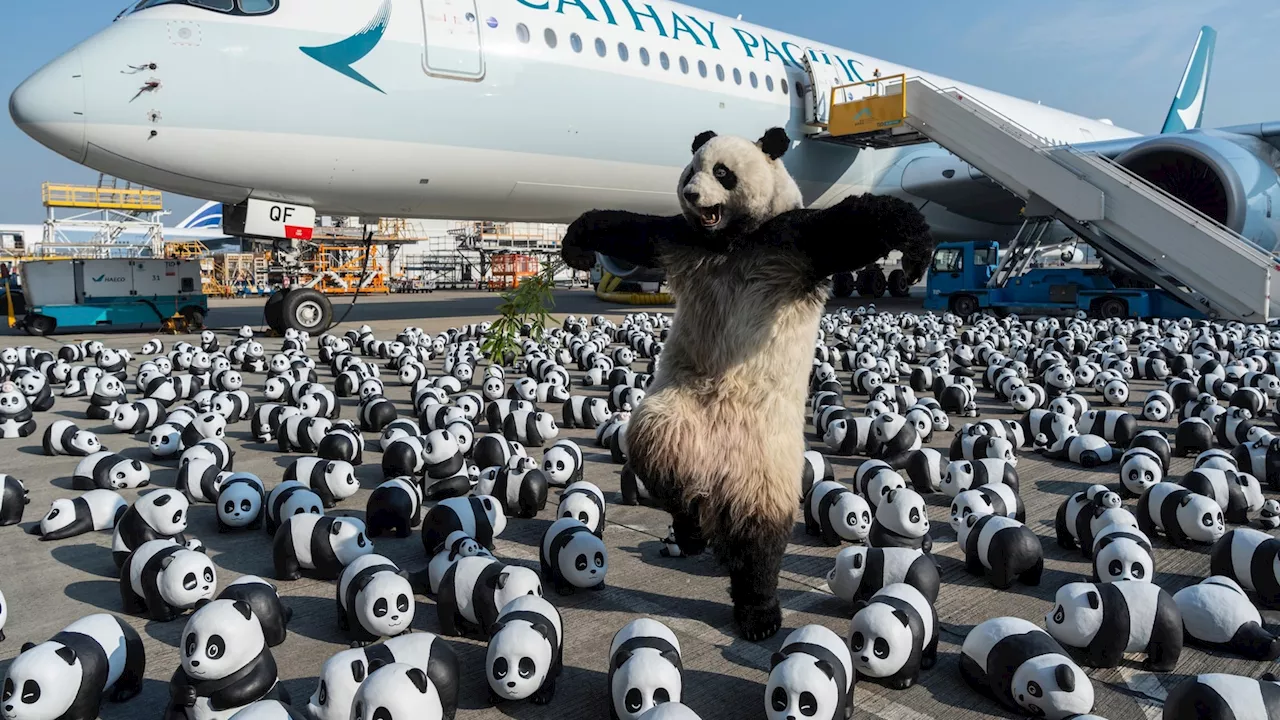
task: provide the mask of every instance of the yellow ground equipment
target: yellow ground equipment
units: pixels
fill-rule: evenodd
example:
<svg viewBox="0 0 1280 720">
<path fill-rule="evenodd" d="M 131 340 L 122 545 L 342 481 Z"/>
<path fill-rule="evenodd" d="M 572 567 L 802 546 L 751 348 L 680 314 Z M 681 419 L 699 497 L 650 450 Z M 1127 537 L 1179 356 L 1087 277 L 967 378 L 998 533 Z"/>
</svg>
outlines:
<svg viewBox="0 0 1280 720">
<path fill-rule="evenodd" d="M 650 293 L 640 292 L 617 291 L 617 289 L 624 281 L 611 273 L 604 271 L 599 284 L 596 289 L 596 296 L 604 301 L 622 304 L 637 305 L 668 305 L 674 303 L 671 293 L 661 292 Z"/>
</svg>

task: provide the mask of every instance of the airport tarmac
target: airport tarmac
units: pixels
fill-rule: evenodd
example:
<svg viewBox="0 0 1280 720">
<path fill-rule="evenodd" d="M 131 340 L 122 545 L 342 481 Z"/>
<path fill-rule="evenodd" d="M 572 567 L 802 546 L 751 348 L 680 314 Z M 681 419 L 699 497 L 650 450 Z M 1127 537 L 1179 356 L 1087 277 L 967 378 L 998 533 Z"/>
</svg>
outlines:
<svg viewBox="0 0 1280 720">
<path fill-rule="evenodd" d="M 451 639 L 462 664 L 459 720 L 505 717 L 597 720 L 608 716 L 608 646 L 613 633 L 635 617 L 651 616 L 667 624 L 680 637 L 684 668 L 684 702 L 706 720 L 764 718 L 764 686 L 772 655 L 791 629 L 818 622 L 845 636 L 852 610 L 826 591 L 824 578 L 837 551 L 806 535 L 799 514 L 779 585 L 785 613 L 784 630 L 761 644 L 738 638 L 727 593 L 727 578 L 710 557 L 667 559 L 658 554 L 670 517 L 653 509 L 619 505 L 619 468 L 595 445 L 592 431 L 568 430 L 560 433 L 579 442 L 588 458 L 586 476 L 607 494 L 609 568 L 606 589 L 569 596 L 547 595 L 563 615 L 566 636 L 565 665 L 553 703 L 543 707 L 521 702 L 491 706 L 483 668 L 485 645 L 477 639 Z M 1116 465 L 1087 470 L 1024 453 L 1018 466 L 1029 525 L 1042 539 L 1047 568 L 1040 586 L 998 591 L 964 571 L 962 555 L 947 521 L 948 497 L 928 495 L 936 556 L 944 582 L 936 605 L 942 626 L 939 662 L 909 691 L 893 691 L 865 682 L 857 686 L 855 717 L 907 720 L 1009 716 L 963 684 L 957 669 L 958 649 L 970 627 L 990 617 L 1012 614 L 1042 625 L 1057 587 L 1089 574 L 1087 561 L 1053 542 L 1053 516 L 1064 497 L 1093 483 L 1115 483 Z M 43 642 L 78 617 L 95 612 L 122 612 L 109 531 L 46 544 L 12 526 L 4 531 L 10 543 L 0 555 L 0 585 L 10 605 L 0 656 L 4 668 L 25 642 Z M 176 462 L 153 460 L 144 440 L 115 433 L 105 424 L 84 419 L 84 400 L 59 398 L 52 411 L 36 415 L 41 429 L 30 438 L 0 441 L 1 471 L 23 479 L 32 496 L 21 528 L 39 519 L 54 498 L 72 496 L 68 479 L 79 459 L 44 457 L 39 436 L 49 422 L 67 417 L 98 433 L 107 447 L 151 464 L 154 486 L 172 486 Z M 333 583 L 305 579 L 276 584 L 294 613 L 287 640 L 273 651 L 284 686 L 300 708 L 314 691 L 323 660 L 348 644 L 338 627 Z M 1111 720 L 1158 718 L 1165 693 L 1189 675 L 1223 671 L 1257 678 L 1272 666 L 1187 648 L 1174 674 L 1152 675 L 1131 658 L 1118 670 L 1091 670 L 1097 699 L 1093 712 Z M 435 294 L 361 298 L 340 332 L 366 322 L 383 339 L 412 324 L 432 332 L 493 318 L 496 296 L 487 293 L 439 292 Z M 127 704 L 103 706 L 107 720 L 160 717 L 168 697 L 167 681 L 178 664 L 178 642 L 184 619 L 162 624 L 132 617 L 147 646 L 147 673 L 143 694 Z M 212 505 L 194 506 L 189 531 L 205 542 L 217 567 L 220 587 L 244 573 L 273 577 L 270 539 L 264 531 L 218 534 Z M 498 558 L 537 569 L 539 542 L 554 513 L 559 492 L 553 491 L 547 507 L 535 520 L 511 520 L 496 544 Z M 254 442 L 247 422 L 228 426 L 236 470 L 256 473 L 273 487 L 294 457 Z M 1157 582 L 1171 593 L 1208 575 L 1207 550 L 1178 550 L 1156 539 Z M 669 307 L 632 308 L 605 304 L 586 291 L 557 292 L 554 316 L 602 314 L 615 321 L 634 311 L 671 311 Z M 254 301 L 216 301 L 207 321 L 216 328 L 261 327 L 261 303 Z M 369 492 L 382 479 L 376 441 L 357 470 L 364 489 L 330 513 L 361 517 Z M 417 533 L 405 540 L 378 538 L 375 549 L 411 571 L 427 562 Z M 420 595 L 413 627 L 421 632 L 438 630 L 434 601 Z M 136 353 L 151 334 L 111 333 L 91 336 Z M 89 335 L 70 334 L 50 339 L 10 336 L 0 342 L 51 348 Z M 407 389 L 391 379 L 386 388 L 404 416 L 412 416 Z M 862 459 L 831 456 L 838 480 L 849 480 Z M 982 417 L 1015 417 L 982 391 Z M 1135 382 L 1128 410 L 1135 413 L 1152 383 Z M 260 399 L 264 376 L 246 374 L 246 391 Z M 881 310 L 919 309 L 918 301 L 883 300 Z M 935 434 L 932 447 L 947 447 L 950 432 Z M 354 401 L 343 400 L 342 418 L 354 418 Z M 1191 460 L 1176 460 L 1172 474 L 1187 472 Z M 279 347 L 279 339 L 266 339 L 268 353 Z M 332 383 L 328 369 L 321 367 L 321 382 Z M 863 403 L 849 395 L 845 403 L 860 409 Z M 810 432 L 811 447 L 827 450 Z M 831 306 L 863 304 L 855 298 Z M 339 318 L 346 308 L 341 299 L 335 311 Z"/>
</svg>

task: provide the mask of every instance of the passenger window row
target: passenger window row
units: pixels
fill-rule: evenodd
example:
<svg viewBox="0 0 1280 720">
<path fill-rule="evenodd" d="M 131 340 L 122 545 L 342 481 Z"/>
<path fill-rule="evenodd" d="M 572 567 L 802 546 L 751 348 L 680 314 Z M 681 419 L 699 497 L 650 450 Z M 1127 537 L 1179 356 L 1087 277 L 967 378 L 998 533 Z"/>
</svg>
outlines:
<svg viewBox="0 0 1280 720">
<path fill-rule="evenodd" d="M 528 45 L 531 41 L 531 32 L 527 25 L 521 23 L 516 26 L 516 35 L 520 43 Z M 555 29 L 545 28 L 543 35 L 546 46 L 551 49 L 557 48 L 559 41 Z M 630 62 L 631 51 L 624 42 L 618 42 L 616 50 L 617 58 L 623 63 Z M 584 49 L 584 40 L 576 33 L 570 33 L 569 44 L 574 53 L 582 53 Z M 607 57 L 609 47 L 602 38 L 595 38 L 593 45 L 595 54 L 601 58 Z M 652 58 L 648 49 L 641 46 L 636 54 L 642 66 L 650 66 Z M 666 51 L 660 51 L 658 57 L 658 63 L 662 70 L 670 70 L 672 62 Z M 754 90 L 761 86 L 760 77 L 753 71 L 749 71 L 746 76 L 746 80 Z M 684 56 L 678 56 L 678 66 L 682 74 L 689 74 L 691 69 L 690 61 Z M 709 75 L 709 69 L 705 61 L 698 60 L 696 66 L 699 76 L 706 79 Z M 765 74 L 763 80 L 764 89 L 768 92 L 773 92 L 775 88 L 774 76 Z M 726 82 L 726 71 L 723 65 L 716 64 L 714 70 L 717 81 Z M 736 66 L 731 72 L 733 82 L 740 86 L 744 81 L 743 73 Z M 789 95 L 789 81 L 784 76 L 777 81 L 783 95 Z"/>
</svg>

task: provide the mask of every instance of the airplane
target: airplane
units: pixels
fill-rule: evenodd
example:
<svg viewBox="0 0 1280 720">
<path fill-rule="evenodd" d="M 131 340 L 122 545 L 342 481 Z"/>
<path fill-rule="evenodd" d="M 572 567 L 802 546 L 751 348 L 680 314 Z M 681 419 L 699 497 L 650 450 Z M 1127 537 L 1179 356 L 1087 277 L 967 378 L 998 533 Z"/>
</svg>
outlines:
<svg viewBox="0 0 1280 720">
<path fill-rule="evenodd" d="M 694 136 L 705 130 L 756 137 L 767 127 L 784 126 L 794 143 L 784 159 L 810 207 L 825 208 L 854 193 L 877 192 L 905 197 L 923 210 L 937 240 L 1012 238 L 1020 226 L 1021 201 L 936 144 L 867 151 L 806 138 L 806 87 L 905 74 L 957 89 L 1043 137 L 1106 155 L 1267 249 L 1276 247 L 1276 222 L 1270 209 L 1280 190 L 1272 155 L 1280 141 L 1280 122 L 1200 130 L 1214 35 L 1202 33 L 1162 134 L 1148 136 L 1096 120 L 667 0 L 141 0 L 122 12 L 115 22 L 32 75 L 10 97 L 10 115 L 29 136 L 78 163 L 150 186 L 227 203 L 224 231 L 278 241 L 309 236 L 316 213 L 374 218 L 383 216 L 566 222 L 595 207 L 674 215 L 679 209 L 674 189 Z M 281 321 L 312 331 L 332 317 L 324 298 L 291 299 Z M 287 311 L 307 304 L 308 319 Z"/>
<path fill-rule="evenodd" d="M 169 239 L 200 240 L 212 251 L 228 250 L 239 251 L 240 240 L 222 231 L 222 202 L 208 201 L 175 226 L 162 228 L 162 235 Z M 46 226 L 42 224 L 0 224 L 0 248 L 12 254 L 37 256 L 42 254 Z M 117 237 L 117 243 L 122 246 L 146 242 L 146 235 L 136 230 L 126 229 Z M 64 230 L 69 235 L 75 237 L 95 233 L 92 229 L 86 227 Z"/>
</svg>

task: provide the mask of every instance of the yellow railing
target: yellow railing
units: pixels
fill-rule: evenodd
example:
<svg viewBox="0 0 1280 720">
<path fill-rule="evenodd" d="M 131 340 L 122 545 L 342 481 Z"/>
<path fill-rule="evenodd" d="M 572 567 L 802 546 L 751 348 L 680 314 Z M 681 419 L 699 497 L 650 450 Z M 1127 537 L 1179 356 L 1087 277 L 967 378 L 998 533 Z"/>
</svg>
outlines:
<svg viewBox="0 0 1280 720">
<path fill-rule="evenodd" d="M 84 186 L 44 183 L 42 187 L 43 204 L 47 207 L 80 208 L 87 209 L 108 209 L 138 211 L 163 211 L 162 191 L 149 189 L 131 188 L 122 189 L 94 186 Z"/>
<path fill-rule="evenodd" d="M 830 94 L 827 130 L 833 136 L 843 136 L 883 130 L 900 125 L 907 116 L 905 86 L 906 78 L 904 74 L 879 78 L 835 87 Z M 851 92 L 860 96 L 856 99 L 847 100 Z"/>
</svg>

